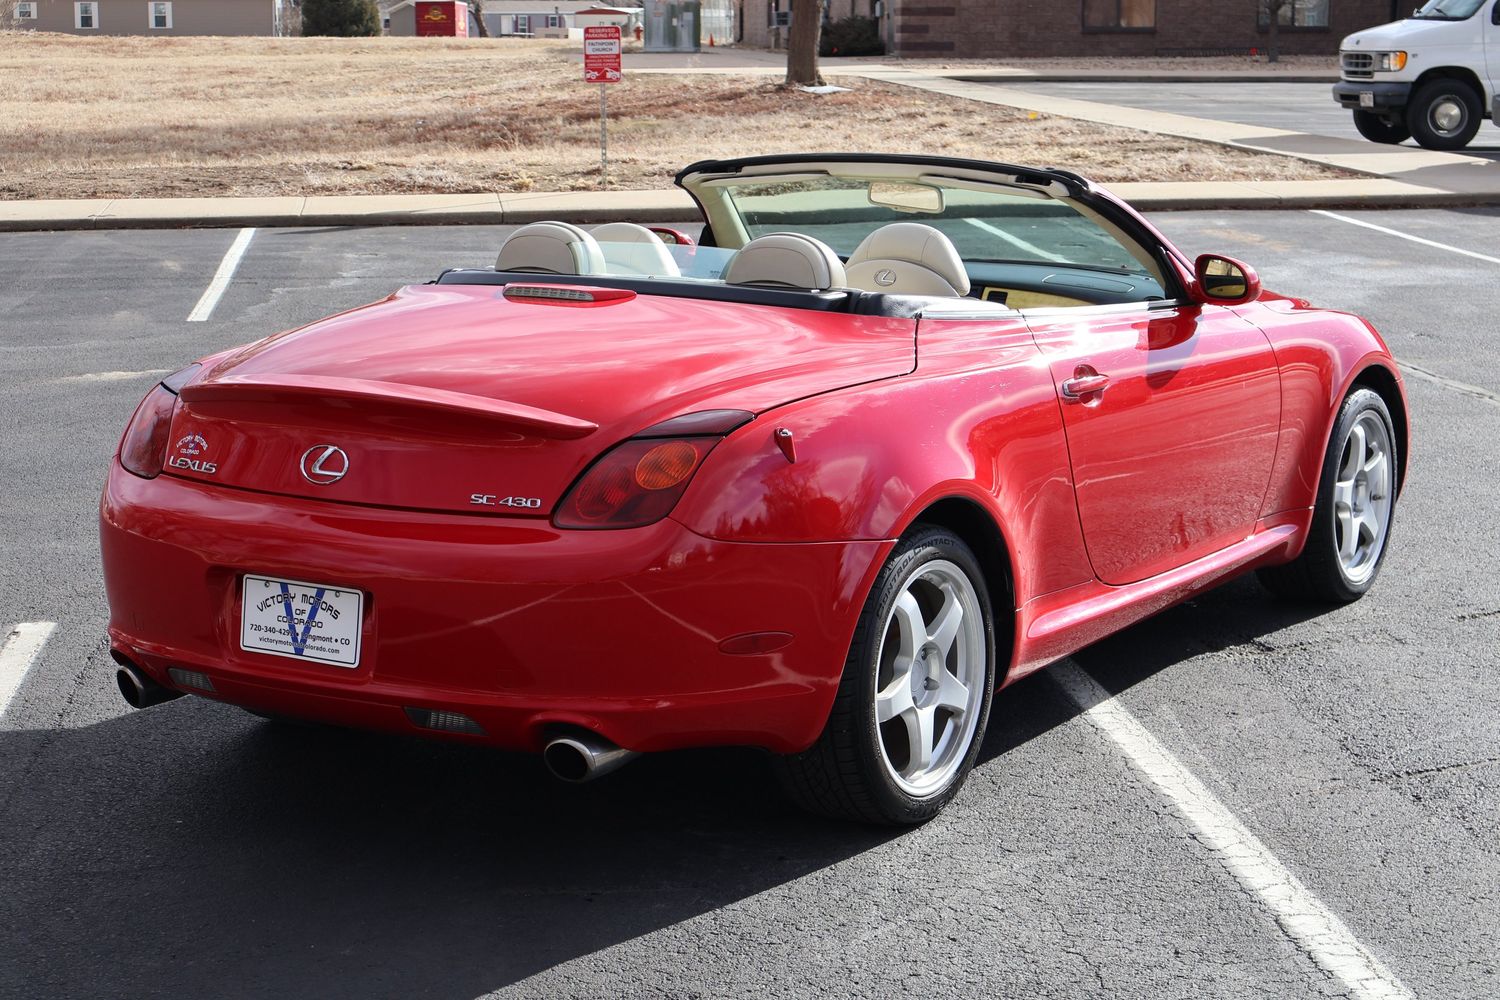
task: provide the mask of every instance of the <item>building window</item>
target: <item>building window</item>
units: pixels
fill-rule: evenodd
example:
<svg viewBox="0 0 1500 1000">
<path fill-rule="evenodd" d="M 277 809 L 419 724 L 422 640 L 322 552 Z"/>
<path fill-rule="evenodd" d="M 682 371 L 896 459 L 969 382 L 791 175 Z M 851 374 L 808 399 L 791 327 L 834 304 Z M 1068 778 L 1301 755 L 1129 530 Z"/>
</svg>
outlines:
<svg viewBox="0 0 1500 1000">
<path fill-rule="evenodd" d="M 154 0 L 148 4 L 149 18 L 149 25 L 151 29 L 172 29 L 172 3 L 159 0 Z"/>
<path fill-rule="evenodd" d="M 14 12 L 16 20 L 25 20 L 36 19 L 37 15 L 36 2 L 21 2 L 14 5 Z"/>
<path fill-rule="evenodd" d="M 515 15 L 513 25 L 513 33 L 519 35 L 528 35 L 530 32 L 530 15 Z"/>
<path fill-rule="evenodd" d="M 74 2 L 75 16 L 75 29 L 96 29 L 98 25 L 97 3 L 90 0 L 84 2 Z"/>
<path fill-rule="evenodd" d="M 1277 12 L 1278 27 L 1326 29 L 1329 27 L 1329 0 L 1283 0 Z M 1259 26 L 1263 29 L 1269 27 L 1269 12 L 1270 4 L 1266 0 L 1262 0 L 1259 15 Z"/>
<path fill-rule="evenodd" d="M 1155 30 L 1156 0 L 1083 0 L 1083 25 L 1085 30 L 1118 31 L 1143 30 Z"/>
<path fill-rule="evenodd" d="M 552 14 L 547 16 L 547 28 L 558 28 L 562 27 L 562 15 Z"/>
</svg>

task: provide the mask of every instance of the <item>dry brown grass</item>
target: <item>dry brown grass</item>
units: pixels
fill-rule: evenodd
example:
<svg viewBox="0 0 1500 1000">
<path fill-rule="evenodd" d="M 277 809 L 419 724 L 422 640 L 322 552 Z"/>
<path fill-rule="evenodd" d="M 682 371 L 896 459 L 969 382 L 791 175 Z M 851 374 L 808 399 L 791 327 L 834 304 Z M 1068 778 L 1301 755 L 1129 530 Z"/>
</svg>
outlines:
<svg viewBox="0 0 1500 1000">
<path fill-rule="evenodd" d="M 598 186 L 598 89 L 580 83 L 574 44 L 537 41 L 445 42 L 431 39 L 99 38 L 0 32 L 0 199 L 574 190 Z M 842 80 L 852 92 L 823 96 L 784 91 L 764 76 L 634 76 L 609 90 L 612 186 L 627 188 L 663 187 L 677 168 L 697 158 L 782 151 L 845 150 L 932 152 L 1062 166 L 1104 181 L 1294 179 L 1337 175 L 1303 162 L 973 103 L 862 80 Z"/>
</svg>

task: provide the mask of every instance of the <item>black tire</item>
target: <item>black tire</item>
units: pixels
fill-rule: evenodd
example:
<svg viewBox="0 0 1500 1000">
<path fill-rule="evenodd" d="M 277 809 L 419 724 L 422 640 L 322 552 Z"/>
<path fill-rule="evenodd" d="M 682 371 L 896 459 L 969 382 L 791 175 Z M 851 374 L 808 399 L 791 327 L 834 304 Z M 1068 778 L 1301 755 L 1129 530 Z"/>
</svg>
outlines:
<svg viewBox="0 0 1500 1000">
<path fill-rule="evenodd" d="M 1372 111 L 1355 110 L 1353 114 L 1354 124 L 1358 132 L 1369 141 L 1384 144 L 1398 144 L 1411 137 L 1412 133 L 1403 119 L 1392 120 Z"/>
<path fill-rule="evenodd" d="M 1324 458 L 1315 508 L 1305 548 L 1296 560 L 1284 565 L 1260 569 L 1258 573 L 1261 582 L 1276 595 L 1292 599 L 1320 603 L 1348 603 L 1358 599 L 1373 586 L 1388 549 L 1398 487 L 1399 444 L 1388 408 L 1383 398 L 1370 389 L 1356 388 L 1346 398 L 1340 409 Z M 1337 473 L 1353 428 L 1367 414 L 1374 414 L 1384 426 L 1390 443 L 1389 470 L 1386 487 L 1390 494 L 1390 504 L 1384 534 L 1367 574 L 1352 580 L 1339 555 L 1340 530 L 1334 504 Z"/>
<path fill-rule="evenodd" d="M 898 543 L 877 578 L 859 618 L 830 716 L 816 744 L 802 753 L 777 758 L 777 772 L 789 797 L 807 810 L 827 817 L 887 825 L 916 825 L 938 814 L 955 797 L 979 753 L 987 725 L 996 678 L 994 623 L 984 576 L 972 551 L 960 538 L 945 529 L 920 525 Z M 941 786 L 919 797 L 908 793 L 891 776 L 875 711 L 880 657 L 897 601 L 924 564 L 950 572 L 943 564 L 960 569 L 976 594 L 983 645 L 982 681 L 974 710 L 978 721 L 965 749 L 955 741 L 950 759 L 958 765 Z M 956 725 L 951 716 L 943 725 Z"/>
<path fill-rule="evenodd" d="M 1436 150 L 1455 150 L 1464 148 L 1476 135 L 1482 121 L 1482 109 L 1479 97 L 1471 86 L 1458 79 L 1440 78 L 1424 83 L 1414 91 L 1406 110 L 1406 125 L 1421 147 Z M 1458 113 L 1456 121 L 1444 124 L 1443 115 Z"/>
</svg>

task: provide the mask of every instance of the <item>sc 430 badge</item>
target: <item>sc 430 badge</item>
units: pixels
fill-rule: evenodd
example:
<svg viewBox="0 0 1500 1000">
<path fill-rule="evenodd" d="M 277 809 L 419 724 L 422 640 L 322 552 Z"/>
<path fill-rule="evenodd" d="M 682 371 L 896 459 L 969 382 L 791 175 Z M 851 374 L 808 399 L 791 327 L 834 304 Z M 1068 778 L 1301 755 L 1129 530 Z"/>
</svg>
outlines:
<svg viewBox="0 0 1500 1000">
<path fill-rule="evenodd" d="M 476 493 L 471 495 L 469 502 L 473 505 L 492 507 L 506 507 L 522 509 L 539 509 L 543 506 L 540 498 L 504 496 Z"/>
</svg>

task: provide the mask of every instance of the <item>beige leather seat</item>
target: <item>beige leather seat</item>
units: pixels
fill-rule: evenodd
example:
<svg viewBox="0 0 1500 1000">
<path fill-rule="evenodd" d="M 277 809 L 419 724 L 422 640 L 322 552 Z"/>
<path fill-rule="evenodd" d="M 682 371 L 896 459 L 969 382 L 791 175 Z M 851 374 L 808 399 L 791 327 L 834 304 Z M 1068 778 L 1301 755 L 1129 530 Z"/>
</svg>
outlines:
<svg viewBox="0 0 1500 1000">
<path fill-rule="evenodd" d="M 866 291 L 916 295 L 965 296 L 970 288 L 970 282 L 960 256 L 949 238 L 933 227 L 918 223 L 901 222 L 887 225 L 869 234 L 850 256 L 846 266 L 849 286 Z"/>
<path fill-rule="evenodd" d="M 655 233 L 643 226 L 631 223 L 611 223 L 595 227 L 591 234 L 600 246 L 608 274 L 678 277 L 681 272 L 667 246 Z"/>
<path fill-rule="evenodd" d="M 546 221 L 523 226 L 510 235 L 501 247 L 495 270 L 583 275 L 600 273 L 605 270 L 605 260 L 598 244 L 592 235 L 577 227 L 566 223 Z"/>
<path fill-rule="evenodd" d="M 836 253 L 827 245 L 813 238 L 793 233 L 774 233 L 752 239 L 732 257 L 723 272 L 723 279 L 727 284 L 767 286 L 817 290 L 848 287 L 845 269 Z"/>
</svg>

